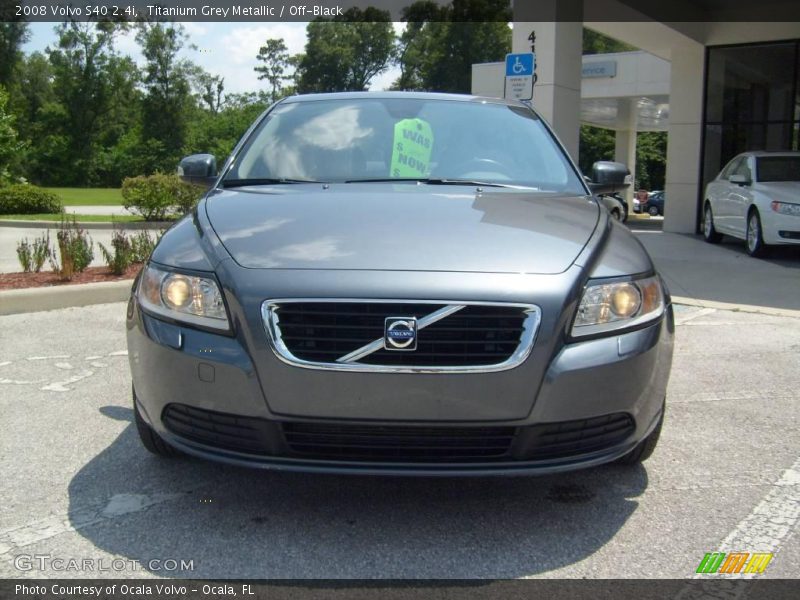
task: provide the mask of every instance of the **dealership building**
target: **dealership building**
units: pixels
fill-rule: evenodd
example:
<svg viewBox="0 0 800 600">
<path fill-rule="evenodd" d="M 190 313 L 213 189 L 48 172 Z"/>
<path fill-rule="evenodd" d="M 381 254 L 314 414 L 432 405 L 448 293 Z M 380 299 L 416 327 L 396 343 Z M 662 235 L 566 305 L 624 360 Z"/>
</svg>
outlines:
<svg viewBox="0 0 800 600">
<path fill-rule="evenodd" d="M 704 186 L 732 156 L 747 150 L 799 150 L 800 139 L 800 22 L 796 19 L 800 3 L 771 0 L 753 3 L 749 0 L 672 0 L 666 10 L 662 3 L 626 0 L 514 0 L 513 53 L 530 52 L 530 34 L 535 31 L 536 79 L 533 102 L 537 110 L 551 123 L 569 151 L 577 156 L 581 121 L 616 130 L 616 159 L 631 164 L 637 130 L 663 130 L 668 132 L 666 184 L 667 208 L 664 223 L 665 231 L 692 233 L 697 232 Z M 582 30 L 584 26 L 645 51 L 582 58 Z M 504 72 L 487 65 L 473 67 L 473 92 L 494 95 L 499 81 L 502 90 Z"/>
</svg>

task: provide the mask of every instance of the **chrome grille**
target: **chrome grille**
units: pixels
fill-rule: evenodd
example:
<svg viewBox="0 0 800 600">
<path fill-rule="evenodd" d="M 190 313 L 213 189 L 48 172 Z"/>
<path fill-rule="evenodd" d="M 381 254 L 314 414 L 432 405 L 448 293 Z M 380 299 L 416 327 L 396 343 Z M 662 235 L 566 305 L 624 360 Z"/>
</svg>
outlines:
<svg viewBox="0 0 800 600">
<path fill-rule="evenodd" d="M 531 305 L 491 303 L 371 300 L 273 300 L 264 302 L 262 312 L 273 349 L 282 360 L 302 367 L 350 370 L 422 371 L 432 372 L 443 371 L 503 370 L 516 366 L 529 355 L 539 321 L 539 309 Z M 417 345 L 414 351 L 400 352 L 383 348 L 384 323 L 387 318 L 400 316 L 417 318 Z"/>
</svg>

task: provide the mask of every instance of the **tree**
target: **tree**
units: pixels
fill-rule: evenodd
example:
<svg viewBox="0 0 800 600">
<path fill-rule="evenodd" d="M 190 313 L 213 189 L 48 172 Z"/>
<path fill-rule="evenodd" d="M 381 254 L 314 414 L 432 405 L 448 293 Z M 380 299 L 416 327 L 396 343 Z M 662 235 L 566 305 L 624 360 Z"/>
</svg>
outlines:
<svg viewBox="0 0 800 600">
<path fill-rule="evenodd" d="M 607 53 L 627 52 L 637 50 L 635 47 L 600 33 L 587 28 L 583 28 L 583 54 L 587 55 Z"/>
<path fill-rule="evenodd" d="M 217 76 L 209 76 L 202 79 L 202 91 L 201 98 L 207 106 L 209 111 L 213 114 L 217 114 L 220 110 L 224 101 L 223 95 L 224 93 L 224 78 Z"/>
<path fill-rule="evenodd" d="M 392 88 L 398 90 L 420 90 L 425 88 L 421 71 L 423 62 L 427 54 L 434 51 L 435 41 L 441 38 L 439 32 L 432 32 L 431 29 L 442 29 L 441 21 L 446 18 L 445 9 L 432 0 L 419 0 L 404 8 L 402 17 L 406 24 L 406 28 L 397 41 L 396 57 L 401 73 L 399 78 L 393 83 Z"/>
<path fill-rule="evenodd" d="M 429 0 L 421 0 L 403 9 L 403 18 L 408 24 L 399 41 L 398 50 L 401 77 L 394 83 L 393 88 L 406 90 L 413 89 L 469 93 L 471 86 L 471 65 L 475 63 L 501 61 L 511 49 L 511 31 L 507 23 L 513 19 L 509 0 L 454 0 L 449 6 L 440 6 Z"/>
<path fill-rule="evenodd" d="M 30 140 L 42 134 L 40 114 L 44 106 L 55 101 L 55 96 L 52 83 L 53 77 L 53 69 L 46 56 L 39 52 L 35 52 L 28 56 L 23 56 L 18 65 L 13 84 L 8 89 L 10 97 L 9 105 L 16 118 L 16 127 L 21 139 Z"/>
<path fill-rule="evenodd" d="M 8 88 L 11 82 L 15 67 L 21 58 L 21 53 L 20 49 L 23 44 L 28 41 L 30 35 L 27 23 L 18 21 L 14 22 L 4 22 L 0 21 L 0 85 Z"/>
<path fill-rule="evenodd" d="M 9 167 L 13 159 L 16 152 L 21 148 L 21 144 L 17 141 L 17 133 L 13 127 L 14 121 L 14 117 L 7 112 L 6 107 L 7 107 L 8 95 L 2 85 L 0 85 L 0 185 L 10 180 L 11 176 Z"/>
<path fill-rule="evenodd" d="M 298 93 L 345 91 L 361 91 L 366 89 L 373 78 L 387 69 L 394 55 L 394 33 L 389 12 L 370 7 L 363 10 L 356 8 L 348 9 L 342 16 L 331 19 L 319 18 L 309 23 L 307 30 L 307 41 L 304 55 L 298 59 L 296 82 Z"/>
<path fill-rule="evenodd" d="M 614 131 L 588 125 L 581 125 L 580 130 L 579 153 L 579 166 L 583 174 L 587 175 L 591 175 L 591 168 L 594 162 L 606 160 L 613 160 L 615 152 L 615 135 Z"/>
<path fill-rule="evenodd" d="M 636 181 L 639 187 L 649 190 L 664 189 L 666 170 L 667 132 L 640 132 L 637 136 L 637 148 Z"/>
<path fill-rule="evenodd" d="M 143 23 L 136 37 L 146 61 L 143 80 L 146 93 L 143 104 L 142 136 L 148 150 L 147 171 L 171 170 L 177 162 L 186 139 L 187 115 L 192 104 L 191 89 L 189 80 L 190 62 L 179 58 L 178 54 L 187 38 L 181 25 L 162 23 Z"/>
<path fill-rule="evenodd" d="M 283 87 L 283 83 L 291 77 L 285 74 L 287 69 L 290 65 L 290 56 L 283 39 L 271 39 L 266 40 L 265 45 L 260 48 L 256 59 L 264 64 L 254 67 L 254 71 L 261 74 L 258 77 L 259 80 L 266 80 L 270 86 L 270 98 L 273 103 L 282 97 Z"/>
<path fill-rule="evenodd" d="M 111 187 L 120 185 L 123 178 L 141 174 L 139 170 L 139 158 L 135 148 L 130 146 L 132 140 L 137 140 L 134 136 L 140 133 L 140 124 L 142 120 L 142 101 L 143 95 L 139 87 L 141 73 L 135 62 L 129 57 L 114 56 L 109 62 L 107 73 L 112 93 L 109 110 L 100 118 L 97 142 L 98 149 L 89 180 L 86 184 Z"/>
<path fill-rule="evenodd" d="M 188 63 L 186 73 L 197 99 L 202 107 L 213 114 L 219 113 L 222 108 L 225 101 L 224 88 L 224 78 L 219 76 L 212 75 L 196 64 Z"/>
<path fill-rule="evenodd" d="M 183 154 L 208 153 L 215 155 L 220 166 L 225 161 L 240 138 L 260 113 L 264 111 L 270 102 L 266 95 L 259 101 L 253 98 L 243 99 L 238 96 L 226 99 L 225 108 L 216 114 L 209 111 L 198 111 L 190 123 L 187 132 L 187 139 L 183 150 Z"/>
<path fill-rule="evenodd" d="M 49 135 L 60 135 L 66 147 L 62 160 L 50 165 L 49 176 L 63 184 L 75 184 L 88 181 L 94 155 L 96 141 L 99 131 L 98 125 L 102 117 L 110 110 L 113 90 L 109 77 L 109 70 L 113 55 L 113 38 L 121 26 L 110 22 L 90 23 L 67 22 L 57 26 L 58 46 L 54 49 L 47 48 L 53 71 L 53 91 L 61 109 L 54 111 L 63 115 L 63 119 L 53 120 Z"/>
</svg>

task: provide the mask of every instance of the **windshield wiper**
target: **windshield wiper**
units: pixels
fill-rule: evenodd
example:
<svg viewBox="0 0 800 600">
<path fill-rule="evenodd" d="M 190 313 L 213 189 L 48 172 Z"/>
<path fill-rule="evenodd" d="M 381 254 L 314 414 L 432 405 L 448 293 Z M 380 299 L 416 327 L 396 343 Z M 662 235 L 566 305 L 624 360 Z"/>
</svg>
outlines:
<svg viewBox="0 0 800 600">
<path fill-rule="evenodd" d="M 525 186 L 513 184 L 507 184 L 464 179 L 440 178 L 371 178 L 367 179 L 357 179 L 344 181 L 347 183 L 361 183 L 384 182 L 413 182 L 431 185 L 461 185 L 485 187 L 528 189 L 536 189 L 529 186 Z"/>
<path fill-rule="evenodd" d="M 227 188 L 265 185 L 288 184 L 315 183 L 322 183 L 322 182 L 311 180 L 284 178 L 252 178 L 250 179 L 241 179 L 223 180 L 221 183 L 222 187 Z"/>
</svg>

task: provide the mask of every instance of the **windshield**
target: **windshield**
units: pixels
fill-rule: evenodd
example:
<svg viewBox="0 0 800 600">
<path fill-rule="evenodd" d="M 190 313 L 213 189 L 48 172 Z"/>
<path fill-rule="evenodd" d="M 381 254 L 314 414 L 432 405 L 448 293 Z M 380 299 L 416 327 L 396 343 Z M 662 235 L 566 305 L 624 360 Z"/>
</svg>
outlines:
<svg viewBox="0 0 800 600">
<path fill-rule="evenodd" d="M 586 193 L 575 171 L 541 120 L 527 108 L 487 103 L 409 98 L 357 98 L 283 103 L 274 108 L 247 141 L 223 180 L 223 185 L 313 181 L 334 183 L 376 180 L 421 180 L 450 183 L 457 180 L 529 187 L 544 191 L 582 195 Z"/>
<path fill-rule="evenodd" d="M 772 157 L 761 157 L 757 158 L 757 181 L 762 182 L 796 182 L 800 181 L 800 156 L 776 156 Z"/>
</svg>

